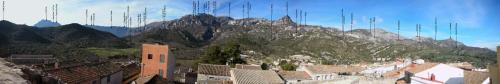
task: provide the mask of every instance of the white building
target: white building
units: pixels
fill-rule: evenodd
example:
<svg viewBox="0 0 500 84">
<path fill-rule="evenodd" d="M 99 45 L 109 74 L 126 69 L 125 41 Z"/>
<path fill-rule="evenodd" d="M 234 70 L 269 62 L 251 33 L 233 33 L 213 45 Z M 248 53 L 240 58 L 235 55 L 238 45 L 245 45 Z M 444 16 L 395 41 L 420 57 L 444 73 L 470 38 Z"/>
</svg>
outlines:
<svg viewBox="0 0 500 84">
<path fill-rule="evenodd" d="M 353 75 L 357 74 L 363 70 L 363 68 L 362 67 L 352 66 L 346 66 L 328 65 L 312 65 L 314 66 L 310 66 L 298 67 L 301 68 L 296 70 L 303 71 L 304 71 L 310 75 L 313 80 L 332 80 L 336 78 L 337 76 L 342 75 Z"/>
</svg>

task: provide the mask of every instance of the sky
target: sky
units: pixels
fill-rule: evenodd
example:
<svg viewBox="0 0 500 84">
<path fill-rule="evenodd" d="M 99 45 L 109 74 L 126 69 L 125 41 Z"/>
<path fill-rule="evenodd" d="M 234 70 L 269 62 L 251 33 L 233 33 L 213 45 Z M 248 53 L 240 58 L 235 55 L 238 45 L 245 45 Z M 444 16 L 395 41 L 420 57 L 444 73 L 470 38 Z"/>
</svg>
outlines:
<svg viewBox="0 0 500 84">
<path fill-rule="evenodd" d="M 450 36 L 449 23 L 458 24 L 458 40 L 470 46 L 485 48 L 496 50 L 494 46 L 500 46 L 500 23 L 500 9 L 499 0 L 217 0 L 216 16 L 228 16 L 229 4 L 231 2 L 231 16 L 237 19 L 242 18 L 242 7 L 245 2 L 250 1 L 252 7 L 250 17 L 271 19 L 271 9 L 270 5 L 273 4 L 273 21 L 287 14 L 286 7 L 287 1 L 289 5 L 288 13 L 295 21 L 295 10 L 301 10 L 307 13 L 307 24 L 339 28 L 341 27 L 341 12 L 342 8 L 346 17 L 346 23 L 350 23 L 350 14 L 353 14 L 354 29 L 365 29 L 369 28 L 369 18 L 376 17 L 376 27 L 393 32 L 397 32 L 397 21 L 401 21 L 401 35 L 408 38 L 414 37 L 416 34 L 415 24 L 422 24 L 422 36 L 434 38 L 434 19 L 437 18 L 438 33 L 436 38 L 439 40 L 448 39 Z M 45 7 L 49 8 L 47 17 L 51 20 L 52 12 L 51 8 L 54 4 L 58 4 L 58 22 L 62 24 L 76 23 L 85 24 L 85 10 L 88 9 L 90 13 L 96 13 L 96 25 L 100 25 L 107 26 L 111 25 L 110 18 L 110 11 L 113 11 L 113 25 L 123 25 L 123 14 L 126 10 L 126 6 L 130 6 L 130 13 L 135 20 L 137 15 L 144 12 L 145 7 L 147 10 L 148 22 L 161 21 L 161 10 L 165 5 L 166 9 L 166 20 L 176 19 L 188 14 L 192 13 L 192 5 L 194 0 L 3 0 L 5 2 L 5 19 L 18 24 L 32 25 L 45 18 Z M 200 0 L 201 2 L 214 0 Z M 134 24 L 137 21 L 133 20 Z"/>
</svg>

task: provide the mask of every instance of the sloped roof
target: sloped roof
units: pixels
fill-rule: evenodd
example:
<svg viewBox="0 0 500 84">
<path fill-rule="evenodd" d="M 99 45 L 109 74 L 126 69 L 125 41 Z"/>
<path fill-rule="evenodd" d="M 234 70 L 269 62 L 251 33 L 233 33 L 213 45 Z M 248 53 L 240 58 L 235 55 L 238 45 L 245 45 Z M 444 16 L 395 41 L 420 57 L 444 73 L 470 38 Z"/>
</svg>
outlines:
<svg viewBox="0 0 500 84">
<path fill-rule="evenodd" d="M 414 74 L 417 73 L 418 73 L 431 68 L 437 65 L 437 63 L 425 63 L 423 64 L 418 64 L 413 67 L 409 68 L 407 71 Z M 411 65 L 409 66 L 414 66 L 412 65 Z"/>
<path fill-rule="evenodd" d="M 48 70 L 44 71 L 50 74 L 50 76 L 54 77 L 57 79 L 61 80 L 66 83 L 72 84 L 74 83 L 78 83 L 92 80 L 97 79 L 101 76 L 105 76 L 119 71 L 122 69 L 119 65 L 113 64 L 109 62 L 104 62 L 102 63 L 88 64 L 77 66 L 60 68 L 56 69 Z"/>
<path fill-rule="evenodd" d="M 140 73 L 140 66 L 139 66 L 136 64 L 130 64 L 126 66 L 125 66 L 123 70 L 123 76 L 124 78 L 128 78 Z"/>
<path fill-rule="evenodd" d="M 231 72 L 232 77 L 234 77 L 233 83 L 236 84 L 283 84 L 284 82 L 278 75 L 276 72 L 268 70 L 252 70 L 238 69 L 235 69 L 231 70 Z"/>
<path fill-rule="evenodd" d="M 471 71 L 464 71 L 464 84 L 480 84 L 484 81 L 489 77 L 489 74 L 487 72 Z"/>
<path fill-rule="evenodd" d="M 309 80 L 313 79 L 308 75 L 310 74 L 308 74 L 304 71 L 279 71 L 277 72 L 283 79 L 288 80 Z"/>
<path fill-rule="evenodd" d="M 236 64 L 235 68 L 238 69 L 243 69 L 256 70 L 262 70 L 262 68 L 260 66 L 256 65 L 248 65 L 240 64 Z"/>
<path fill-rule="evenodd" d="M 310 71 L 315 74 L 328 74 L 332 73 L 349 72 L 360 72 L 365 69 L 364 68 L 356 66 L 351 66 L 343 65 L 339 66 L 335 65 L 315 65 L 311 66 L 306 66 L 306 69 Z"/>
<path fill-rule="evenodd" d="M 230 76 L 230 67 L 227 65 L 221 65 L 205 64 L 202 64 L 198 65 L 198 74 L 214 75 L 221 76 Z"/>
</svg>

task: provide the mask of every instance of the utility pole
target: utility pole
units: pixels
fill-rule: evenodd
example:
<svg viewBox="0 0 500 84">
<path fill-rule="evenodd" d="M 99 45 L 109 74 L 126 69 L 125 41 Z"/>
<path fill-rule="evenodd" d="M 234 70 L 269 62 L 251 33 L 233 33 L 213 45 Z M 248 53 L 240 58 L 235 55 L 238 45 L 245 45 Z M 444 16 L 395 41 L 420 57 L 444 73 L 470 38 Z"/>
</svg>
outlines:
<svg viewBox="0 0 500 84">
<path fill-rule="evenodd" d="M 5 3 L 7 2 L 3 1 L 2 6 L 2 20 L 5 20 L 5 7 L 6 9 Z"/>
<path fill-rule="evenodd" d="M 400 21 L 399 19 L 397 23 L 398 25 L 398 40 L 400 40 Z"/>
<path fill-rule="evenodd" d="M 434 40 L 437 41 L 437 16 L 435 19 L 435 36 Z"/>
<path fill-rule="evenodd" d="M 344 33 L 345 29 L 344 31 L 345 18 L 343 13 L 343 9 L 341 9 L 341 14 L 342 28 L 342 35 L 345 39 L 345 31 Z"/>
<path fill-rule="evenodd" d="M 373 38 L 377 37 L 376 36 L 376 17 L 373 17 Z"/>
<path fill-rule="evenodd" d="M 353 13 L 351 13 L 351 23 L 350 27 L 351 33 L 352 35 L 353 29 Z"/>
<path fill-rule="evenodd" d="M 289 5 L 287 0 L 286 2 L 286 13 L 287 17 L 289 14 L 288 9 L 289 11 Z"/>
<path fill-rule="evenodd" d="M 213 1 L 212 7 L 213 5 L 212 10 L 212 12 L 215 17 L 216 15 L 216 10 L 217 4 L 216 6 L 216 1 Z"/>
<path fill-rule="evenodd" d="M 245 18 L 245 4 L 243 4 L 242 7 L 242 18 Z"/>
<path fill-rule="evenodd" d="M 85 25 L 88 25 L 88 9 L 86 9 L 85 14 L 86 18 L 85 16 L 86 19 L 85 20 Z"/>
<path fill-rule="evenodd" d="M 458 49 L 458 28 L 457 27 L 458 23 L 455 23 L 455 31 L 456 39 L 455 40 L 456 44 L 456 48 Z M 458 51 L 457 51 L 457 55 L 458 55 Z"/>
<path fill-rule="evenodd" d="M 110 14 L 110 28 L 112 28 L 113 24 L 113 11 L 111 9 Z"/>
<path fill-rule="evenodd" d="M 229 2 L 228 14 L 230 18 L 231 16 L 231 2 Z"/>
<path fill-rule="evenodd" d="M 370 18 L 369 21 L 370 25 L 369 23 L 370 27 L 369 25 L 369 31 L 371 35 L 373 35 L 372 32 L 372 18 Z"/>
<path fill-rule="evenodd" d="M 450 35 L 449 39 L 452 39 L 452 23 L 450 21 L 449 28 L 449 35 Z"/>
<path fill-rule="evenodd" d="M 247 18 L 250 18 L 251 5 L 250 2 L 247 1 Z"/>
<path fill-rule="evenodd" d="M 55 20 L 57 24 L 58 22 L 58 4 L 55 4 L 55 10 L 56 8 L 55 13 Z"/>
<path fill-rule="evenodd" d="M 47 16 L 48 18 L 47 11 L 47 6 L 45 6 L 45 20 L 48 20 Z"/>
<path fill-rule="evenodd" d="M 127 25 L 126 20 L 127 20 L 126 16 L 126 12 L 124 12 L 123 15 L 123 27 L 126 27 L 126 23 Z"/>
<path fill-rule="evenodd" d="M 52 21 L 55 21 L 55 5 L 52 5 Z"/>
<path fill-rule="evenodd" d="M 166 12 L 166 7 L 165 4 L 162 10 L 162 24 L 163 28 L 166 28 L 165 22 Z"/>
<path fill-rule="evenodd" d="M 304 12 L 304 24 L 306 27 L 307 23 L 307 12 Z"/>
</svg>

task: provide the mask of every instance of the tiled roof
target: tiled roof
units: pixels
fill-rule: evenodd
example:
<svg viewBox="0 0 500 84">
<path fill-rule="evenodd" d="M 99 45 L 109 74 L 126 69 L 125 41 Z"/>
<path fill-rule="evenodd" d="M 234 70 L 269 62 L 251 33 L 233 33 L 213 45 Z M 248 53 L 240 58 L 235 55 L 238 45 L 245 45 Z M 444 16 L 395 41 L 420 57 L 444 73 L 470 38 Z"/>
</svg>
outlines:
<svg viewBox="0 0 500 84">
<path fill-rule="evenodd" d="M 313 79 L 308 75 L 310 74 L 308 74 L 304 71 L 279 71 L 277 72 L 283 79 L 288 80 L 309 80 Z"/>
<path fill-rule="evenodd" d="M 198 80 L 198 82 L 197 80 L 198 84 L 233 84 L 231 80 Z"/>
<path fill-rule="evenodd" d="M 253 70 L 237 69 L 233 69 L 232 71 L 231 69 L 231 74 L 233 78 L 234 78 L 233 83 L 238 84 L 283 84 L 284 82 L 278 75 L 276 72 L 268 70 Z"/>
<path fill-rule="evenodd" d="M 48 73 L 52 76 L 66 83 L 72 84 L 74 83 L 78 83 L 92 80 L 97 79 L 102 76 L 106 76 L 107 75 L 112 74 L 121 70 L 121 67 L 118 65 L 113 64 L 109 62 L 105 62 L 103 63 L 87 64 L 78 66 L 68 67 L 61 68 L 57 69 L 48 70 L 44 71 Z"/>
<path fill-rule="evenodd" d="M 123 68 L 123 76 L 124 78 L 128 78 L 138 74 L 140 73 L 140 67 L 136 64 L 130 64 L 126 66 Z"/>
<path fill-rule="evenodd" d="M 437 65 L 437 63 L 425 63 L 423 64 L 409 65 L 410 66 L 411 66 L 407 71 L 411 73 L 415 74 L 422 71 L 429 69 Z"/>
<path fill-rule="evenodd" d="M 243 69 L 256 70 L 262 70 L 262 68 L 260 66 L 256 65 L 248 65 L 240 64 L 236 64 L 235 68 L 238 69 Z"/>
<path fill-rule="evenodd" d="M 202 64 L 198 65 L 198 74 L 214 75 L 221 76 L 230 76 L 229 71 L 230 71 L 230 67 L 227 65 L 221 65 L 205 64 Z"/>
<path fill-rule="evenodd" d="M 356 66 L 351 66 L 343 65 L 339 66 L 333 65 L 315 65 L 311 66 L 306 66 L 306 69 L 310 71 L 315 74 L 328 74 L 332 73 L 349 72 L 360 72 L 365 69 L 364 68 Z"/>
<path fill-rule="evenodd" d="M 471 71 L 464 71 L 464 84 L 480 84 L 484 81 L 489 77 L 489 74 L 487 72 Z"/>
</svg>

